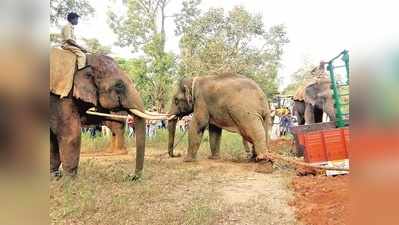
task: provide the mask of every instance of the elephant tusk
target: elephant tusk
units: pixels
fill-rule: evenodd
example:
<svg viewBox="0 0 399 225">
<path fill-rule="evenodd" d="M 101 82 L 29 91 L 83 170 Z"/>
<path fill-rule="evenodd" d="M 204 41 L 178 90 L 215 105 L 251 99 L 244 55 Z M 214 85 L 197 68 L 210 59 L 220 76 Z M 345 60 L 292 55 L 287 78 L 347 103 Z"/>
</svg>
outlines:
<svg viewBox="0 0 399 225">
<path fill-rule="evenodd" d="M 172 120 L 176 118 L 176 115 L 169 115 L 171 116 L 167 117 L 167 120 Z"/>
<path fill-rule="evenodd" d="M 167 120 L 168 118 L 168 116 L 164 115 L 150 115 L 142 112 L 136 109 L 130 109 L 130 113 L 131 112 L 135 115 L 142 118 L 149 120 Z"/>
<path fill-rule="evenodd" d="M 156 112 L 144 111 L 145 114 L 159 116 L 169 116 L 169 114 L 161 113 Z"/>
<path fill-rule="evenodd" d="M 99 116 L 113 118 L 123 119 L 127 119 L 128 118 L 127 116 L 119 115 L 110 114 L 104 113 L 95 112 L 90 109 L 86 111 L 86 114 Z"/>
</svg>

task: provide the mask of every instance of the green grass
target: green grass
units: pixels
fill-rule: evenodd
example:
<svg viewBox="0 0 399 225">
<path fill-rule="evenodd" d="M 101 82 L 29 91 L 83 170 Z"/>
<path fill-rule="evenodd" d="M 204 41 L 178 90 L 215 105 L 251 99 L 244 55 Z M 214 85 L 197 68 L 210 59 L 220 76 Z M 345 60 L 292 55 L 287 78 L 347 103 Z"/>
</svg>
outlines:
<svg viewBox="0 0 399 225">
<path fill-rule="evenodd" d="M 97 135 L 95 137 L 91 137 L 90 133 L 86 132 L 81 134 L 81 143 L 83 152 L 99 152 L 105 150 L 108 146 L 111 140 L 111 137 L 109 136 L 101 136 L 98 132 Z"/>
</svg>

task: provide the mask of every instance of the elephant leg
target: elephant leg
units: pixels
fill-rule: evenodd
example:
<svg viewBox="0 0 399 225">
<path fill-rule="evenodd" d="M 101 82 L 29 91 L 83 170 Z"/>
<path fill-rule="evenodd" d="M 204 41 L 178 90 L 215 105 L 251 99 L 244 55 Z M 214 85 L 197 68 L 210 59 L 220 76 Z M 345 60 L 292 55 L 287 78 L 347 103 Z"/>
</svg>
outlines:
<svg viewBox="0 0 399 225">
<path fill-rule="evenodd" d="M 146 130 L 145 127 L 145 119 L 139 117 L 135 117 L 136 123 L 135 127 L 136 131 L 136 167 L 135 171 L 136 177 L 140 177 L 141 176 L 144 165 L 145 147 Z"/>
<path fill-rule="evenodd" d="M 113 122 L 112 126 L 111 124 L 112 140 L 112 153 L 119 154 L 127 154 L 126 146 L 125 145 L 124 128 L 124 124 L 116 122 Z"/>
<path fill-rule="evenodd" d="M 251 118 L 246 117 L 247 120 L 240 122 L 242 135 L 251 141 L 253 145 L 254 151 L 258 160 L 261 160 L 265 158 L 263 152 L 266 151 L 268 146 L 266 144 L 267 141 L 266 136 L 264 125 L 260 119 L 256 117 L 252 118 Z"/>
<path fill-rule="evenodd" d="M 80 155 L 81 139 L 81 129 L 80 116 L 77 107 L 72 99 L 65 99 L 60 103 L 61 113 L 59 119 L 59 123 L 64 126 L 61 126 L 57 136 L 60 155 L 63 170 L 66 175 L 75 176 L 77 173 Z"/>
<path fill-rule="evenodd" d="M 212 155 L 208 158 L 211 159 L 220 159 L 220 145 L 222 130 L 221 128 L 211 124 L 209 124 L 209 137 L 211 153 Z"/>
<path fill-rule="evenodd" d="M 315 123 L 314 112 L 314 107 L 310 104 L 306 104 L 305 109 L 305 115 L 304 113 L 305 119 L 305 124 L 311 124 Z"/>
<path fill-rule="evenodd" d="M 314 115 L 315 123 L 320 123 L 324 121 L 322 121 L 323 119 L 323 110 L 316 107 L 314 107 Z"/>
<path fill-rule="evenodd" d="M 327 115 L 329 117 L 330 121 L 335 121 L 336 119 L 336 115 L 334 105 L 332 102 L 328 102 L 330 103 L 326 103 L 323 107 L 323 110 Z"/>
<path fill-rule="evenodd" d="M 199 120 L 194 114 L 189 129 L 189 135 L 188 139 L 189 144 L 186 157 L 185 156 L 184 162 L 191 162 L 196 160 L 197 152 L 200 146 L 204 131 L 208 123 L 208 121 Z"/>
<path fill-rule="evenodd" d="M 50 128 L 50 173 L 53 174 L 57 173 L 59 172 L 59 168 L 61 164 L 60 152 L 59 151 L 58 141 L 56 136 L 52 131 Z"/>
<path fill-rule="evenodd" d="M 244 147 L 245 151 L 247 154 L 251 154 L 251 152 L 249 144 L 243 137 L 242 139 L 242 143 Z"/>
</svg>

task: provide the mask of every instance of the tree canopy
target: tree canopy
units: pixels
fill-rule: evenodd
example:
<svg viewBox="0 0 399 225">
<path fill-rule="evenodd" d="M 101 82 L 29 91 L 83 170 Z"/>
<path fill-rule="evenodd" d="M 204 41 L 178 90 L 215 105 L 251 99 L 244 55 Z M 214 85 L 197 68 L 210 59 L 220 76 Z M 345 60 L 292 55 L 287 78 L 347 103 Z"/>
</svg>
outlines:
<svg viewBox="0 0 399 225">
<path fill-rule="evenodd" d="M 256 81 L 268 96 L 278 91 L 278 71 L 284 47 L 289 42 L 285 25 L 274 25 L 266 26 L 261 15 L 251 13 L 241 6 L 235 7 L 227 12 L 220 8 L 211 8 L 204 11 L 200 9 L 201 0 L 183 0 L 181 11 L 169 16 L 166 8 L 171 0 L 120 0 L 123 6 L 123 13 L 108 10 L 107 22 L 118 38 L 114 45 L 126 48 L 140 56 L 133 59 L 125 59 L 119 58 L 118 62 L 124 70 L 128 72 L 138 88 L 147 107 L 155 107 L 160 111 L 166 111 L 166 105 L 171 95 L 173 82 L 184 76 L 198 76 L 228 72 L 244 75 Z M 51 12 L 51 23 L 57 25 L 60 18 L 64 18 L 67 12 L 74 11 L 83 16 L 93 15 L 94 10 L 87 0 L 51 0 L 50 4 Z M 165 22 L 168 18 L 175 23 L 175 36 L 172 40 L 179 39 L 179 53 L 175 54 L 165 50 L 166 41 Z M 110 47 L 101 45 L 97 39 L 83 39 L 89 51 L 107 54 L 110 53 Z M 54 34 L 50 36 L 53 42 L 57 42 L 58 36 Z"/>
<path fill-rule="evenodd" d="M 95 10 L 90 4 L 88 0 L 50 0 L 50 21 L 51 25 L 59 25 L 61 21 L 65 20 L 68 13 L 71 12 L 75 12 L 81 16 L 83 17 L 90 16 L 94 14 Z"/>
<path fill-rule="evenodd" d="M 274 93 L 277 89 L 277 74 L 283 50 L 283 46 L 289 41 L 286 32 L 286 28 L 282 25 L 276 25 L 266 29 L 263 23 L 261 15 L 251 14 L 241 6 L 235 7 L 225 15 L 224 9 L 218 8 L 212 8 L 202 14 L 190 8 L 198 2 L 196 1 L 188 1 L 191 3 L 184 7 L 182 16 L 176 18 L 177 28 L 176 33 L 181 34 L 180 45 L 181 62 L 179 66 L 179 74 L 182 76 L 197 76 L 230 72 L 247 76 L 255 80 L 267 94 Z"/>
</svg>

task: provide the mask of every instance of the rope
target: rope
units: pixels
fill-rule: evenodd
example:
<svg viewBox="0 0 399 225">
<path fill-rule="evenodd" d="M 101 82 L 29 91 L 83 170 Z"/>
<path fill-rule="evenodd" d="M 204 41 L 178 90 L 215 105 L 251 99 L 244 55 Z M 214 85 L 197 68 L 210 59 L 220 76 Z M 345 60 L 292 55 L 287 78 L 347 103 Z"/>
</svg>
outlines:
<svg viewBox="0 0 399 225">
<path fill-rule="evenodd" d="M 317 169 L 329 170 L 342 171 L 350 171 L 349 168 L 341 168 L 328 166 L 324 166 L 314 165 L 304 162 L 300 162 L 300 161 L 276 154 L 270 152 L 266 152 L 265 155 L 270 158 L 273 159 L 278 159 L 284 161 L 288 163 L 297 165 L 305 167 L 309 167 Z"/>
<path fill-rule="evenodd" d="M 183 138 L 187 132 L 187 129 L 185 129 L 184 133 L 181 135 L 178 141 L 173 147 L 172 151 L 174 151 L 176 147 L 180 144 L 183 139 Z"/>
</svg>

